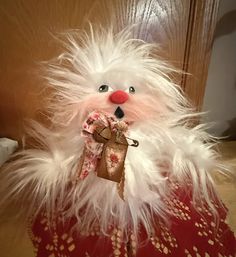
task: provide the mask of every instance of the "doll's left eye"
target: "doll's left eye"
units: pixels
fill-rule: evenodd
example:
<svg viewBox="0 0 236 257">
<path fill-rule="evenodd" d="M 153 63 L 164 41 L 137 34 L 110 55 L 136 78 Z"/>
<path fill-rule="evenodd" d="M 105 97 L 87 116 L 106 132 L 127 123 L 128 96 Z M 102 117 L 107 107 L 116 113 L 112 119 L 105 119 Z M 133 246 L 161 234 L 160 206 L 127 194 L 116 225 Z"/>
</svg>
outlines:
<svg viewBox="0 0 236 257">
<path fill-rule="evenodd" d="M 135 93 L 135 89 L 132 85 L 131 88 L 130 86 L 128 90 L 127 90 L 129 93 L 134 94 Z"/>
</svg>

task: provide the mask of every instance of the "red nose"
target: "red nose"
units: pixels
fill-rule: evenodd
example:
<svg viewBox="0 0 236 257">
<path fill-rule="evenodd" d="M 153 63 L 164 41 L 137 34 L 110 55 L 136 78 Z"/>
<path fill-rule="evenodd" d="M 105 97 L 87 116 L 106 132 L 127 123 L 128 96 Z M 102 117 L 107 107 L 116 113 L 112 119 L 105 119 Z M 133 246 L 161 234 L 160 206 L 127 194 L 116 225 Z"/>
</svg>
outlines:
<svg viewBox="0 0 236 257">
<path fill-rule="evenodd" d="M 127 93 L 121 90 L 120 90 L 113 92 L 110 96 L 109 98 L 112 103 L 118 104 L 122 104 L 126 102 L 128 100 L 129 96 Z"/>
</svg>

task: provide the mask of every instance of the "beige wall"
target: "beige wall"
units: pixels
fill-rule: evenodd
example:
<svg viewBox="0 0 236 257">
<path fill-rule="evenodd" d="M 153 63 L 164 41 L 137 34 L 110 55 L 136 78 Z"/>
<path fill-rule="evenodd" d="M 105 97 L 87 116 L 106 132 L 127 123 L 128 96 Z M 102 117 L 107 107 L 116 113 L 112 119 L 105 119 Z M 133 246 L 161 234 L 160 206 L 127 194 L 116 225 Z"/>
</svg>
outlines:
<svg viewBox="0 0 236 257">
<path fill-rule="evenodd" d="M 208 111 L 207 117 L 204 117 L 203 122 L 216 122 L 209 131 L 217 136 L 226 135 L 226 134 L 236 139 L 236 0 L 221 0 L 218 17 L 218 21 L 216 29 L 215 37 L 209 70 L 203 106 L 203 111 Z"/>
</svg>

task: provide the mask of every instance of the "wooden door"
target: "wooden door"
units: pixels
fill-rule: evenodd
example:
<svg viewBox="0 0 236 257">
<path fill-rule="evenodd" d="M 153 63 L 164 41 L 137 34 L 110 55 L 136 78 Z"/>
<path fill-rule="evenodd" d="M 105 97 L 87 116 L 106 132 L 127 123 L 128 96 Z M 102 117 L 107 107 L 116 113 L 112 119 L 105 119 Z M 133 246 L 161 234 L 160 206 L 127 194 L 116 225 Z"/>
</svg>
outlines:
<svg viewBox="0 0 236 257">
<path fill-rule="evenodd" d="M 41 93 L 43 88 L 43 83 L 38 73 L 37 63 L 54 57 L 60 52 L 60 48 L 54 40 L 52 34 L 71 29 L 76 29 L 84 27 L 87 21 L 106 26 L 113 24 L 115 29 L 119 30 L 130 24 L 136 24 L 134 31 L 134 36 L 150 42 L 157 42 L 161 47 L 160 56 L 179 68 L 192 75 L 183 75 L 175 79 L 182 87 L 189 97 L 200 110 L 205 86 L 205 85 L 215 23 L 218 6 L 218 0 L 69 0 L 17 0 L 13 1 L 1 0 L 0 7 L 0 111 L 0 136 L 6 136 L 17 139 L 22 138 L 24 119 L 35 118 L 43 104 Z"/>
</svg>

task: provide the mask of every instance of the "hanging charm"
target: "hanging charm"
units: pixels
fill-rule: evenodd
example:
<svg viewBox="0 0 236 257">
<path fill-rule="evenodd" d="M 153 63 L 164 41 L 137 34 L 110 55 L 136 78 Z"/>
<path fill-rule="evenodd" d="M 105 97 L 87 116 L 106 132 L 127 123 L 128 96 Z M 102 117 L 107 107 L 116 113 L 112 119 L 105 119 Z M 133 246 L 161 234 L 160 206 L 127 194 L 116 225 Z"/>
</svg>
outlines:
<svg viewBox="0 0 236 257">
<path fill-rule="evenodd" d="M 111 117 L 99 112 L 94 111 L 89 115 L 88 119 L 84 122 L 82 134 L 86 137 L 84 150 L 82 155 L 80 159 L 79 170 L 78 168 L 79 179 L 85 179 L 90 172 L 95 172 L 98 177 L 112 181 L 117 183 L 117 188 L 119 196 L 124 199 L 125 168 L 125 160 L 127 152 L 129 146 L 137 147 L 140 143 L 138 141 L 124 136 L 128 129 L 128 124 L 123 121 L 118 121 Z M 128 140 L 132 142 L 128 144 Z"/>
<path fill-rule="evenodd" d="M 106 179 L 119 183 L 120 183 L 124 172 L 125 157 L 126 157 L 128 147 L 128 143 L 123 133 L 119 131 L 112 131 L 110 134 L 111 136 L 104 145 L 103 148 L 102 154 L 97 167 L 97 176 Z M 99 138 L 98 137 L 102 135 L 107 136 L 109 133 L 109 129 L 105 128 L 100 135 L 97 131 L 97 129 L 94 136 L 95 140 Z"/>
</svg>

